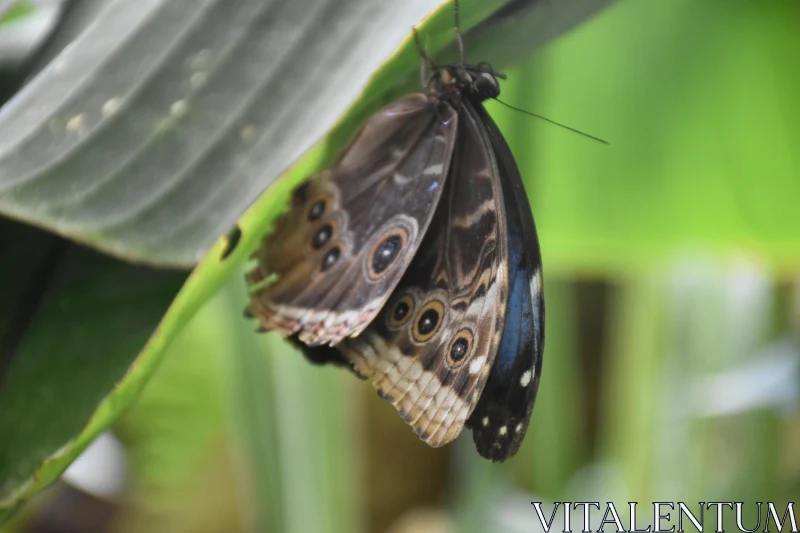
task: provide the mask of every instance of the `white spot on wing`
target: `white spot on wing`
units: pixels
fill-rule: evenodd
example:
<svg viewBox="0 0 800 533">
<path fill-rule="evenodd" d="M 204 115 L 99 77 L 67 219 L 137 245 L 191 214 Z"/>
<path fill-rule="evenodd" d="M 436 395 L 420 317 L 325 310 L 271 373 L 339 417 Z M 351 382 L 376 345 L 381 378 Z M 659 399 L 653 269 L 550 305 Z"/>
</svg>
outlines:
<svg viewBox="0 0 800 533">
<path fill-rule="evenodd" d="M 537 268 L 535 274 L 531 277 L 530 282 L 530 290 L 532 295 L 536 295 L 540 293 L 542 289 L 542 277 L 541 270 Z"/>
<path fill-rule="evenodd" d="M 424 170 L 423 175 L 429 176 L 432 175 L 440 175 L 443 170 L 443 166 L 440 162 L 429 166 Z"/>
<path fill-rule="evenodd" d="M 526 370 L 523 374 L 520 380 L 520 384 L 523 388 L 524 387 L 528 386 L 531 382 L 532 374 L 531 370 Z"/>
<path fill-rule="evenodd" d="M 471 375 L 479 372 L 483 367 L 485 363 L 486 356 L 481 356 L 476 358 L 470 363 L 468 371 Z"/>
<path fill-rule="evenodd" d="M 407 183 L 411 181 L 412 177 L 408 177 L 404 176 L 398 172 L 393 173 L 393 180 L 396 184 L 400 185 L 404 185 Z"/>
<path fill-rule="evenodd" d="M 507 426 L 503 425 L 505 426 L 500 427 L 499 432 L 498 432 L 500 436 L 505 436 L 507 433 Z"/>
<path fill-rule="evenodd" d="M 523 426 L 522 422 L 518 423 L 515 429 L 515 432 L 518 433 L 522 430 Z"/>
<path fill-rule="evenodd" d="M 489 418 L 488 416 L 484 416 L 482 420 L 482 425 L 483 427 L 487 427 L 489 424 Z"/>
</svg>

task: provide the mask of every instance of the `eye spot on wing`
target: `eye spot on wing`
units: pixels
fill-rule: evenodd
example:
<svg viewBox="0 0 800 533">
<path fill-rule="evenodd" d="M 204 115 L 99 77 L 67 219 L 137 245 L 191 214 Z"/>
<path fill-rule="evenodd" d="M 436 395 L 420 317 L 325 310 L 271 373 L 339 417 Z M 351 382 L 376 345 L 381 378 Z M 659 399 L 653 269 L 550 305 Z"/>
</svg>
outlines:
<svg viewBox="0 0 800 533">
<path fill-rule="evenodd" d="M 387 314 L 387 325 L 390 329 L 395 330 L 402 327 L 407 323 L 414 313 L 415 305 L 414 299 L 410 295 L 406 294 L 394 302 L 389 308 L 390 310 Z"/>
<path fill-rule="evenodd" d="M 433 309 L 427 309 L 422 315 L 417 324 L 417 331 L 422 336 L 430 335 L 435 330 L 439 321 L 439 313 Z"/>
<path fill-rule="evenodd" d="M 328 223 L 322 226 L 315 234 L 312 240 L 312 247 L 316 250 L 320 249 L 330 240 L 333 235 L 334 230 L 332 225 Z"/>
<path fill-rule="evenodd" d="M 438 330 L 444 315 L 444 305 L 438 300 L 431 300 L 422 307 L 419 311 L 412 331 L 414 340 L 420 343 L 424 343 L 431 339 Z"/>
<path fill-rule="evenodd" d="M 327 200 L 323 198 L 316 201 L 312 204 L 308 211 L 307 216 L 308 221 L 313 222 L 317 221 L 324 215 L 327 205 Z"/>
<path fill-rule="evenodd" d="M 379 238 L 366 258 L 367 264 L 367 271 L 370 278 L 377 281 L 387 270 L 395 260 L 403 248 L 407 245 L 409 236 L 407 231 L 403 228 L 390 228 Z"/>
<path fill-rule="evenodd" d="M 451 358 L 455 363 L 463 359 L 467 352 L 469 345 L 468 341 L 464 337 L 456 339 L 451 348 L 450 354 Z"/>
<path fill-rule="evenodd" d="M 458 368 L 464 363 L 470 354 L 473 346 L 473 333 L 465 327 L 456 334 L 448 349 L 446 359 L 447 364 L 452 368 Z M 470 366 L 470 373 L 472 373 L 472 363 Z"/>
<path fill-rule="evenodd" d="M 327 252 L 323 258 L 320 267 L 320 271 L 324 272 L 330 269 L 338 260 L 341 254 L 341 250 L 339 246 L 335 246 Z"/>
</svg>

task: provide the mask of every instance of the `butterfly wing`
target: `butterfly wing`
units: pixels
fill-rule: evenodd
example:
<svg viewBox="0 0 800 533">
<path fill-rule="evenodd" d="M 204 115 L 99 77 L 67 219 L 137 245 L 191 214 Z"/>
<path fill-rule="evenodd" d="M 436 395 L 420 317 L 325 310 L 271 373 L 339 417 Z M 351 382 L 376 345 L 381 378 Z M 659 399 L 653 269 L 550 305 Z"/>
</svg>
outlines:
<svg viewBox="0 0 800 533">
<path fill-rule="evenodd" d="M 338 346 L 353 365 L 355 372 L 370 380 L 381 396 L 390 401 L 421 438 L 431 446 L 440 446 L 453 440 L 461 431 L 483 389 L 500 339 L 506 308 L 506 244 L 502 227 L 504 218 L 502 197 L 490 141 L 471 104 L 456 96 L 451 100 L 459 107 L 459 123 L 452 165 L 438 209 L 420 250 L 388 303 L 370 326 L 359 337 L 348 339 Z"/>
<path fill-rule="evenodd" d="M 504 461 L 517 452 L 525 435 L 536 396 L 541 375 L 544 341 L 544 306 L 540 249 L 534 222 L 519 171 L 507 143 L 489 115 L 481 106 L 477 111 L 490 137 L 498 166 L 505 207 L 508 242 L 508 306 L 501 341 L 488 380 L 467 424 L 473 431 L 473 438 L 480 455 L 493 461 Z"/>
<path fill-rule="evenodd" d="M 305 345 L 335 344 L 345 337 L 358 335 L 380 310 L 401 278 L 426 232 L 440 198 L 451 159 L 458 119 L 452 108 L 420 93 L 403 97 L 372 116 L 333 167 L 310 178 L 294 191 L 290 208 L 279 220 L 254 256 L 259 264 L 247 276 L 251 296 L 248 313 L 259 318 L 262 327 L 298 337 Z"/>
</svg>

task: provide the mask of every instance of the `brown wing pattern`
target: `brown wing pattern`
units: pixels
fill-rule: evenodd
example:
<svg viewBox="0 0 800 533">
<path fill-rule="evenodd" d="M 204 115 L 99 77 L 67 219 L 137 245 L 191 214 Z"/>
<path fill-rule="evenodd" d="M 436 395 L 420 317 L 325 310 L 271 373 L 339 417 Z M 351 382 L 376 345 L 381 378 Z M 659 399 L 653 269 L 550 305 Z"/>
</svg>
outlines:
<svg viewBox="0 0 800 533">
<path fill-rule="evenodd" d="M 439 208 L 418 254 L 387 304 L 372 324 L 359 337 L 345 340 L 339 347 L 359 374 L 370 380 L 381 396 L 390 401 L 424 441 L 432 446 L 440 446 L 451 441 L 461 432 L 485 385 L 502 331 L 506 308 L 507 244 L 501 227 L 505 220 L 496 167 L 489 140 L 480 128 L 474 111 L 464 106 L 461 113 L 453 161 Z"/>
<path fill-rule="evenodd" d="M 449 167 L 458 119 L 452 108 L 422 94 L 412 94 L 397 101 L 378 112 L 368 121 L 336 164 L 330 169 L 311 177 L 294 191 L 290 208 L 279 220 L 254 256 L 258 264 L 247 276 L 251 297 L 248 313 L 259 318 L 262 327 L 290 335 L 295 334 L 307 345 L 335 344 L 349 336 L 358 335 L 376 315 L 391 294 L 417 250 L 435 212 Z"/>
</svg>

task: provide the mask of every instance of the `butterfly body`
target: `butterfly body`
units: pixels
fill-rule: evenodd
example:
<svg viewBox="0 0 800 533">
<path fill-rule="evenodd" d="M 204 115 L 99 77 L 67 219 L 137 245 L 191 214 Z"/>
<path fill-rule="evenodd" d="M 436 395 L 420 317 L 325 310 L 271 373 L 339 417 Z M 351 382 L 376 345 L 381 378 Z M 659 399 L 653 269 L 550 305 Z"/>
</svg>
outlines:
<svg viewBox="0 0 800 533">
<path fill-rule="evenodd" d="M 277 330 L 301 343 L 312 362 L 348 363 L 357 375 L 368 380 L 430 446 L 440 446 L 452 441 L 466 426 L 471 428 L 480 455 L 499 462 L 515 454 L 525 433 L 538 386 L 543 350 L 544 318 L 539 247 L 532 216 L 517 166 L 500 132 L 481 104 L 499 94 L 498 75 L 486 64 L 458 64 L 435 67 L 424 92 L 408 95 L 373 115 L 334 167 L 308 180 L 295 192 L 292 205 L 256 254 L 260 265 L 247 275 L 251 290 L 249 313 L 259 318 L 263 328 Z"/>
</svg>

